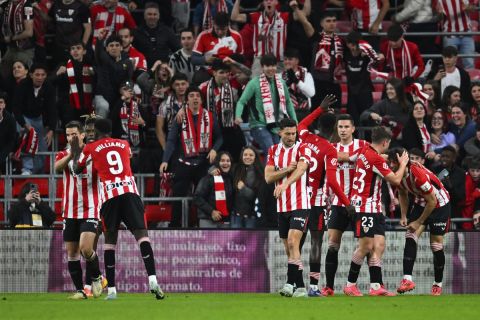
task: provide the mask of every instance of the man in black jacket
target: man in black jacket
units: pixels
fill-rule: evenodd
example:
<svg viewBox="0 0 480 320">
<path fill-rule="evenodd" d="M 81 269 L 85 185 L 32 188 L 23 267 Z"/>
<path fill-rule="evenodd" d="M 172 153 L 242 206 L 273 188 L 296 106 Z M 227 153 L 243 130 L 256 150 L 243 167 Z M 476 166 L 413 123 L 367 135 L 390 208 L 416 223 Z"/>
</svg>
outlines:
<svg viewBox="0 0 480 320">
<path fill-rule="evenodd" d="M 7 97 L 6 93 L 0 91 L 0 174 L 5 174 L 6 170 L 6 163 L 8 155 L 13 152 L 14 146 L 16 139 L 16 126 L 15 119 L 12 114 L 5 110 Z"/>
<path fill-rule="evenodd" d="M 54 132 L 57 122 L 57 114 L 55 100 L 55 88 L 46 80 L 47 74 L 47 67 L 41 64 L 34 64 L 30 69 L 30 76 L 25 79 L 18 85 L 13 101 L 13 110 L 16 120 L 22 129 L 29 130 L 33 127 L 38 135 L 38 152 L 45 152 L 52 142 Z M 23 165 L 22 174 L 26 175 L 42 172 L 45 156 L 36 156 L 34 157 L 26 156 L 22 158 Z"/>
<path fill-rule="evenodd" d="M 144 54 L 147 60 L 147 64 L 149 68 L 153 66 L 154 62 L 158 60 L 165 62 L 168 62 L 169 54 L 180 49 L 180 45 L 178 37 L 174 34 L 173 30 L 162 22 L 160 22 L 160 11 L 158 5 L 155 3 L 147 3 L 145 6 L 144 16 L 145 24 L 136 29 L 134 33 L 134 47 Z"/>
</svg>

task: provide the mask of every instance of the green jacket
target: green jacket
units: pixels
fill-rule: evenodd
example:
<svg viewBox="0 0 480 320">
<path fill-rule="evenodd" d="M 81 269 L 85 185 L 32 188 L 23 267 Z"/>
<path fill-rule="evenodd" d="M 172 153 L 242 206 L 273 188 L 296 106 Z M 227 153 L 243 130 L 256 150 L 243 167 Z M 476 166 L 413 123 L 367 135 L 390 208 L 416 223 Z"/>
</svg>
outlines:
<svg viewBox="0 0 480 320">
<path fill-rule="evenodd" d="M 241 118 L 245 105 L 250 101 L 252 97 L 255 97 L 255 108 L 250 108 L 249 113 L 249 124 L 250 128 L 266 127 L 267 125 L 264 112 L 263 103 L 261 96 L 259 77 L 257 76 L 249 81 L 242 95 L 237 103 L 235 115 L 236 118 Z M 286 101 L 286 109 L 288 117 L 297 121 L 297 119 L 293 104 L 290 99 L 288 88 L 282 78 L 281 82 L 283 83 Z M 270 91 L 272 94 L 272 99 L 274 107 L 276 121 L 278 122 L 279 116 L 279 96 L 273 79 L 270 79 Z M 279 131 L 278 127 L 271 129 L 272 133 L 277 133 Z"/>
</svg>

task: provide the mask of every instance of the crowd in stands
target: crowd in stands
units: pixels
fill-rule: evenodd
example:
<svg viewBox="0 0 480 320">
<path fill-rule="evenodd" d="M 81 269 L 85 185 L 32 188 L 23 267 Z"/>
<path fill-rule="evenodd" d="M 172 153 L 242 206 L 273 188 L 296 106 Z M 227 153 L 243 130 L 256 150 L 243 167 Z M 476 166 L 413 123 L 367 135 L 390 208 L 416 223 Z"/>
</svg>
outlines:
<svg viewBox="0 0 480 320">
<path fill-rule="evenodd" d="M 471 75 L 476 75 L 475 36 L 467 33 L 477 30 L 479 16 L 475 1 L 451 0 L 358 1 L 354 0 L 262 0 L 139 0 L 129 1 L 107 0 L 13 0 L 0 2 L 1 35 L 0 96 L 0 173 L 5 175 L 7 163 L 11 162 L 15 175 L 47 174 L 44 152 L 65 148 L 61 132 L 66 123 L 93 112 L 113 122 L 113 136 L 128 140 L 135 154 L 131 164 L 136 173 L 173 173 L 169 195 L 176 197 L 192 196 L 196 214 L 191 223 L 200 227 L 249 228 L 276 226 L 273 186 L 265 184 L 263 168 L 269 148 L 279 141 L 278 122 L 285 117 L 300 121 L 319 105 L 326 94 L 337 96 L 334 113 L 351 113 L 357 127 L 388 126 L 395 136 L 392 146 L 403 146 L 440 175 L 452 198 L 452 217 L 472 218 L 475 210 L 480 210 L 480 164 L 480 86 Z M 395 192 L 387 193 L 387 217 L 400 217 Z M 181 227 L 182 204 L 174 201 L 170 227 Z M 443 32 L 441 36 L 410 36 L 410 32 Z M 472 222 L 457 223 L 457 228 L 472 229 Z M 36 203 L 25 189 L 26 203 Z M 423 58 L 436 53 L 442 58 Z M 465 32 L 459 36 L 448 32 Z"/>
</svg>

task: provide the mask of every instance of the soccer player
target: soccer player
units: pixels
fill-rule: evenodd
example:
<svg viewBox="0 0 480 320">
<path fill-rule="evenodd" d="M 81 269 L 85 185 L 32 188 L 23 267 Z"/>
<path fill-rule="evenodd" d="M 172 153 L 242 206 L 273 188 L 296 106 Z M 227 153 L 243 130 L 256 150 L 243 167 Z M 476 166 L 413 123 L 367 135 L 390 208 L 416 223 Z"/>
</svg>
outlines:
<svg viewBox="0 0 480 320">
<path fill-rule="evenodd" d="M 98 173 L 100 180 L 100 196 L 103 203 L 100 212 L 104 226 L 105 242 L 104 258 L 108 283 L 108 291 L 107 300 L 116 299 L 117 295 L 115 285 L 115 247 L 118 236 L 118 228 L 122 220 L 138 242 L 148 276 L 150 291 L 159 299 L 164 299 L 164 294 L 157 282 L 153 251 L 150 242 L 144 219 L 144 209 L 143 204 L 139 196 L 135 181 L 131 171 L 130 163 L 131 151 L 128 141 L 110 138 L 112 127 L 110 120 L 98 118 L 95 122 L 96 141 L 85 146 L 83 151 L 80 150 L 77 137 L 71 140 L 72 152 L 74 156 L 73 172 L 79 172 L 91 162 Z"/>
<path fill-rule="evenodd" d="M 314 111 L 299 123 L 298 127 L 300 140 L 310 148 L 312 154 L 311 159 L 311 164 L 309 170 L 309 179 L 313 194 L 310 199 L 311 209 L 308 224 L 308 228 L 311 234 L 311 249 L 309 258 L 310 270 L 310 286 L 307 294 L 312 297 L 318 297 L 322 295 L 318 287 L 318 281 L 320 276 L 321 258 L 321 249 L 324 230 L 326 229 L 325 221 L 329 195 L 328 190 L 332 189 L 344 206 L 350 206 L 350 203 L 336 179 L 337 165 L 337 152 L 328 140 L 333 134 L 336 119 L 334 114 L 328 113 L 323 115 L 318 119 L 320 123 L 318 136 L 307 129 L 326 109 L 336 101 L 335 96 L 329 94 L 322 102 L 321 106 Z"/>
<path fill-rule="evenodd" d="M 334 145 L 338 153 L 338 160 L 336 177 L 346 196 L 350 198 L 355 170 L 355 164 L 358 154 L 367 143 L 366 141 L 352 138 L 355 130 L 354 121 L 352 117 L 348 114 L 343 114 L 338 116 L 337 121 L 337 131 L 340 141 Z M 330 296 L 334 294 L 334 284 L 335 276 L 338 266 L 338 254 L 340 247 L 343 233 L 352 226 L 352 218 L 347 212 L 346 207 L 336 195 L 332 201 L 331 211 L 328 221 L 328 248 L 325 260 L 326 285 L 322 290 L 322 295 L 326 296 Z"/>
<path fill-rule="evenodd" d="M 281 290 L 280 295 L 288 297 L 308 297 L 303 280 L 303 266 L 300 251 L 300 243 L 306 230 L 310 208 L 308 184 L 308 168 L 310 164 L 311 151 L 306 144 L 296 141 L 297 131 L 296 120 L 285 118 L 279 122 L 281 142 L 270 147 L 265 172 L 265 178 L 267 183 L 275 182 L 274 195 L 277 199 L 277 206 L 279 230 L 280 237 L 283 241 L 288 260 L 287 282 Z M 297 288 L 294 293 L 294 284 Z"/>
<path fill-rule="evenodd" d="M 355 207 L 354 226 L 354 236 L 359 239 L 357 247 L 353 254 L 347 284 L 344 288 L 344 294 L 351 296 L 363 296 L 356 284 L 363 260 L 368 255 L 371 284 L 369 295 L 375 295 L 390 296 L 395 294 L 387 291 L 382 284 L 381 261 L 383 250 L 374 250 L 375 242 L 379 244 L 384 243 L 385 229 L 385 218 L 382 212 L 382 205 L 381 201 L 382 195 L 381 187 L 382 183 L 382 178 L 391 184 L 397 186 L 402 179 L 408 160 L 408 154 L 405 152 L 398 156 L 399 168 L 397 172 L 393 173 L 388 166 L 385 159 L 381 155 L 388 150 L 391 139 L 391 134 L 385 127 L 375 127 L 372 131 L 372 143 L 362 149 L 356 161 L 356 167 L 351 196 L 351 204 Z"/>
<path fill-rule="evenodd" d="M 445 262 L 445 256 L 443 248 L 443 235 L 448 232 L 450 213 L 450 197 L 448 192 L 438 178 L 421 164 L 417 162 L 410 162 L 405 171 L 399 187 L 399 198 L 401 213 L 401 217 L 400 224 L 407 229 L 403 259 L 403 270 L 404 276 L 397 290 L 398 293 L 404 293 L 412 290 L 416 287 L 412 277 L 413 268 L 416 257 L 417 249 L 417 241 L 428 225 L 430 232 L 430 244 L 434 259 L 434 282 L 431 290 L 431 294 L 437 296 L 442 294 L 442 285 L 443 273 Z M 389 151 L 388 156 L 389 164 L 393 171 L 398 170 L 399 164 L 396 156 L 405 152 L 404 148 L 397 148 Z M 409 193 L 414 196 L 414 203 L 409 213 Z"/>
<path fill-rule="evenodd" d="M 87 260 L 87 275 L 92 276 L 91 292 L 94 297 L 99 297 L 102 292 L 102 278 L 100 273 L 98 257 L 95 251 L 95 245 L 99 220 L 98 178 L 96 169 L 90 163 L 77 174 L 72 171 L 73 157 L 70 147 L 56 155 L 54 167 L 57 173 L 63 173 L 63 196 L 62 201 L 64 224 L 63 236 L 68 258 L 68 270 L 77 291 L 70 299 L 87 299 L 88 292 L 84 291 L 82 280 L 82 271 L 80 261 L 80 254 Z M 66 125 L 66 135 L 67 141 L 70 145 L 73 139 L 77 140 L 79 149 L 84 147 L 85 134 L 82 124 L 73 120 Z"/>
</svg>

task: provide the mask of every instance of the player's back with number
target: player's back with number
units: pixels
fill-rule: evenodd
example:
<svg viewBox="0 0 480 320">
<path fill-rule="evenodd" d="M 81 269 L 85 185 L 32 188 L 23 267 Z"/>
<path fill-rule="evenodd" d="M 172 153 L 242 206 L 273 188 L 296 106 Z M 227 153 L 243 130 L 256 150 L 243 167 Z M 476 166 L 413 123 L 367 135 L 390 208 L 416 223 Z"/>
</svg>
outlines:
<svg viewBox="0 0 480 320">
<path fill-rule="evenodd" d="M 89 160 L 93 161 L 93 165 L 97 171 L 100 179 L 102 200 L 104 201 L 126 193 L 132 193 L 139 194 L 137 189 L 130 165 L 131 150 L 128 141 L 124 140 L 107 137 L 98 140 L 87 145 L 80 156 L 79 161 L 79 165 L 86 164 Z"/>
</svg>

